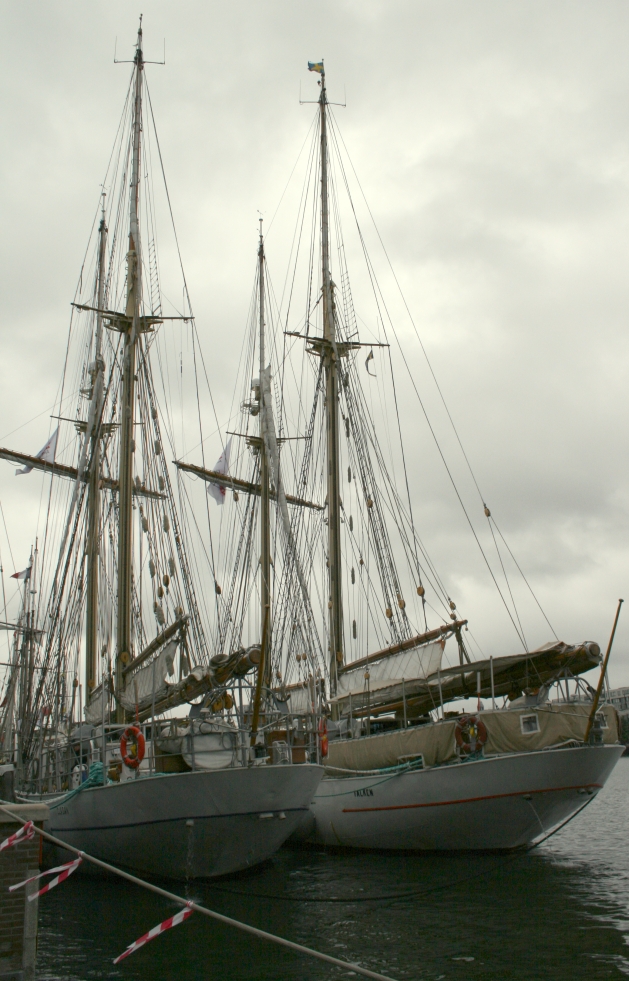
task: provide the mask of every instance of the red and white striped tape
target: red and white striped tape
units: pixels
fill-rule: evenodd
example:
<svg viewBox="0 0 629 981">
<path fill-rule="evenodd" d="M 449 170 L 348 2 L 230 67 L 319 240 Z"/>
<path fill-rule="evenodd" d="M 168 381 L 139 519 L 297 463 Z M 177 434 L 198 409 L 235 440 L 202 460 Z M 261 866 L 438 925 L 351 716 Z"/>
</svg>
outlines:
<svg viewBox="0 0 629 981">
<path fill-rule="evenodd" d="M 192 915 L 193 910 L 189 908 L 185 908 L 173 916 L 168 918 L 141 937 L 133 943 L 120 955 L 113 961 L 115 965 L 130 955 L 150 941 L 162 933 L 181 923 Z"/>
<path fill-rule="evenodd" d="M 29 902 L 40 896 L 48 892 L 56 886 L 67 879 L 78 867 L 82 863 L 82 858 L 80 857 L 73 861 L 57 867 L 47 870 L 20 883 L 9 887 L 9 891 L 14 891 L 29 883 L 39 879 L 44 876 L 59 872 L 60 874 L 50 881 L 39 891 L 28 896 Z"/>
<path fill-rule="evenodd" d="M 8 848 L 22 840 L 28 840 L 33 838 L 35 834 L 34 826 L 32 821 L 28 821 L 15 833 L 0 843 L 0 852 Z"/>
</svg>

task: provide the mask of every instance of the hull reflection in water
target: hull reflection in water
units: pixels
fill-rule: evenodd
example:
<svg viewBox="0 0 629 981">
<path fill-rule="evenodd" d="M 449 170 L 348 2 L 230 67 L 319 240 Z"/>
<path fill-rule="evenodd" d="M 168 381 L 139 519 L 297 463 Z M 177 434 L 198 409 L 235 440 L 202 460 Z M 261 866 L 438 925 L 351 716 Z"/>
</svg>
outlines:
<svg viewBox="0 0 629 981">
<path fill-rule="evenodd" d="M 310 814 L 294 838 L 334 846 L 377 849 L 432 851 L 449 850 L 508 850 L 530 845 L 572 818 L 603 787 L 625 747 L 619 745 L 603 745 L 519 753 L 394 774 L 323 778 L 313 801 Z"/>
<path fill-rule="evenodd" d="M 271 857 L 304 818 L 323 771 L 316 765 L 288 766 L 261 765 L 147 777 L 101 787 L 85 788 L 71 798 L 51 804 L 50 832 L 64 841 L 103 860 L 141 873 L 172 878 L 210 878 L 251 867 Z"/>
</svg>

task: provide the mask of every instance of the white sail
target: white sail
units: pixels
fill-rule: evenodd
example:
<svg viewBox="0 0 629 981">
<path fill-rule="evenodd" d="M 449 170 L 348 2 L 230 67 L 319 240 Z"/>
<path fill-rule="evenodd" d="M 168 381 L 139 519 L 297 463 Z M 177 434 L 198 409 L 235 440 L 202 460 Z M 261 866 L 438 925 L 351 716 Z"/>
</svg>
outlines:
<svg viewBox="0 0 629 981">
<path fill-rule="evenodd" d="M 337 697 L 364 693 L 368 688 L 372 692 L 407 681 L 423 680 L 440 669 L 444 649 L 441 640 L 432 643 L 389 655 L 381 655 L 379 659 L 368 663 L 369 679 L 365 678 L 367 668 L 364 663 L 353 669 L 350 664 L 338 677 Z"/>
</svg>

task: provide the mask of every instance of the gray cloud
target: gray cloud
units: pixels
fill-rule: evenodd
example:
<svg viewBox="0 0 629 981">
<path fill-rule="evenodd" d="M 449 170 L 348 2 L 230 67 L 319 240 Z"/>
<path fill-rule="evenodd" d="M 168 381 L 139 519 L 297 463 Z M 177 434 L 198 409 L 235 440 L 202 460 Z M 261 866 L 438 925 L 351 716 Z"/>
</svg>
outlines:
<svg viewBox="0 0 629 981">
<path fill-rule="evenodd" d="M 64 356 L 69 310 L 131 66 L 112 65 L 115 36 L 119 57 L 130 56 L 140 8 L 145 12 L 146 57 L 160 59 L 165 36 L 167 66 L 147 68 L 190 290 L 221 420 L 228 414 L 253 275 L 257 210 L 272 218 L 310 124 L 313 108 L 297 102 L 318 95 L 304 62 L 325 56 L 331 98 L 349 103 L 335 115 L 487 502 L 562 638 L 606 641 L 617 597 L 627 590 L 627 275 L 627 6 L 620 2 L 436 2 L 204 3 L 59 2 L 0 4 L 2 47 L 1 261 L 2 435 L 39 417 L 0 442 L 35 453 L 45 441 Z M 488 653 L 517 649 L 423 422 L 408 380 L 395 354 L 417 523 L 430 550 Z M 479 503 L 382 256 L 379 267 L 408 360 L 484 544 L 490 546 Z M 43 485 L 39 476 L 15 478 L 10 464 L 0 465 L 0 493 L 16 563 L 22 569 L 37 525 Z M 297 177 L 290 185 L 268 236 L 269 262 L 277 289 L 283 281 L 299 188 Z M 629 621 L 621 621 L 611 675 L 614 684 L 629 683 Z M 543 643 L 549 631 L 522 592 L 530 639 Z M 355 304 L 368 322 L 369 302 L 360 300 L 364 277 L 357 271 Z M 168 244 L 162 256 L 163 269 L 174 256 Z M 11 564 L 1 531 L 2 564 Z"/>
</svg>

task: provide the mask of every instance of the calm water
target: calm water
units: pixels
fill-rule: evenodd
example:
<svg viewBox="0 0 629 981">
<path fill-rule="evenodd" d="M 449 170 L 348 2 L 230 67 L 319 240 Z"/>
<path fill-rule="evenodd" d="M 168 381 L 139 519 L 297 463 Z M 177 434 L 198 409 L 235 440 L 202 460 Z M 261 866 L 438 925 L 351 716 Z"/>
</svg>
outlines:
<svg viewBox="0 0 629 981">
<path fill-rule="evenodd" d="M 541 847 L 524 856 L 414 857 L 282 850 L 265 868 L 215 884 L 191 884 L 190 897 L 223 913 L 399 979 L 471 981 L 608 979 L 629 976 L 629 759 L 621 759 L 607 787 L 578 818 Z M 309 981 L 346 978 L 350 974 L 258 941 L 195 914 L 187 922 L 155 940 L 115 968 L 111 961 L 131 942 L 176 910 L 164 900 L 123 882 L 75 877 L 41 900 L 39 981 L 125 978 L 131 981 L 196 981 L 202 979 L 228 981 Z"/>
</svg>

